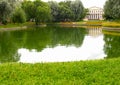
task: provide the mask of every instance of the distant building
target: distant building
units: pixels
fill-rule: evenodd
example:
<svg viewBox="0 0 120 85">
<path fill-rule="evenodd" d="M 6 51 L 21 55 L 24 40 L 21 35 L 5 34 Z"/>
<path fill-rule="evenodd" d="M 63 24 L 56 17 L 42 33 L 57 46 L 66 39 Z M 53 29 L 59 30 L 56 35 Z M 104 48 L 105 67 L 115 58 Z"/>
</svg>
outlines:
<svg viewBox="0 0 120 85">
<path fill-rule="evenodd" d="M 88 8 L 88 12 L 87 15 L 84 20 L 103 20 L 103 15 L 104 13 L 102 8 L 98 7 L 92 7 Z"/>
</svg>

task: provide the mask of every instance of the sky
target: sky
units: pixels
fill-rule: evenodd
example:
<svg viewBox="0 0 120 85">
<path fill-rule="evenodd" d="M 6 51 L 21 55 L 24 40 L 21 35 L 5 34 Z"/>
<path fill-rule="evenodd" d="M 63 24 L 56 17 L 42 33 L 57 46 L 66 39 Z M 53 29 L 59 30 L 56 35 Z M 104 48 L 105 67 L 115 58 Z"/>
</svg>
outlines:
<svg viewBox="0 0 120 85">
<path fill-rule="evenodd" d="M 104 5 L 106 0 L 81 0 L 85 8 L 89 8 L 90 7 L 95 6 L 103 8 Z M 57 1 L 57 2 L 61 1 L 65 1 L 63 0 L 51 0 L 53 1 Z M 52 1 L 50 0 L 41 0 L 46 2 L 48 1 Z M 75 0 L 71 0 L 73 1 Z"/>
</svg>

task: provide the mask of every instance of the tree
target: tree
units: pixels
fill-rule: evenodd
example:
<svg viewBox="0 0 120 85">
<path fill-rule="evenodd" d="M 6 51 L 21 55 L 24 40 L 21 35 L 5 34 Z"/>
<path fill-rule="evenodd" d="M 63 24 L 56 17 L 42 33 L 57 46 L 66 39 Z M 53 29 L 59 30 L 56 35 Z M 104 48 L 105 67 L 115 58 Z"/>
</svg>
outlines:
<svg viewBox="0 0 120 85">
<path fill-rule="evenodd" d="M 50 6 L 51 10 L 51 14 L 52 14 L 53 21 L 77 21 L 81 20 L 85 17 L 86 13 L 86 12 L 81 1 L 79 0 L 74 1 L 66 0 L 67 1 L 62 1 L 58 3 L 53 1 L 49 2 L 48 2 Z"/>
<path fill-rule="evenodd" d="M 47 3 L 37 0 L 35 2 L 34 0 L 35 10 L 35 19 L 36 25 L 37 25 L 43 22 L 49 21 L 51 17 L 51 11 L 49 5 Z"/>
<path fill-rule="evenodd" d="M 2 24 L 7 24 L 7 22 L 8 18 L 12 11 L 12 9 L 10 5 L 10 4 L 5 1 L 0 1 L 0 22 L 4 23 Z"/>
<path fill-rule="evenodd" d="M 112 20 L 110 19 L 115 20 L 120 20 L 120 0 L 107 0 L 104 7 L 104 16 L 106 20 Z"/>
<path fill-rule="evenodd" d="M 58 21 L 58 17 L 57 19 L 59 12 L 59 4 L 57 2 L 53 1 L 49 1 L 48 3 L 51 9 L 51 13 L 52 21 L 54 22 Z"/>
<path fill-rule="evenodd" d="M 50 12 L 49 9 L 46 7 L 42 7 L 41 6 L 37 7 L 37 9 L 35 19 L 36 25 L 40 24 L 41 22 L 45 22 L 49 20 L 50 18 L 50 14 L 49 16 Z"/>
<path fill-rule="evenodd" d="M 12 16 L 12 21 L 15 23 L 24 23 L 26 20 L 25 14 L 23 10 L 21 8 L 17 8 L 14 12 Z"/>
<path fill-rule="evenodd" d="M 33 20 L 31 21 L 35 21 L 36 25 L 37 25 L 43 22 L 49 21 L 51 16 L 51 12 L 49 11 L 51 11 L 49 5 L 45 2 L 38 0 L 34 0 L 36 1 L 31 2 L 33 1 L 25 1 L 22 3 L 22 7 L 24 10 L 26 14 L 27 18 L 28 21 Z"/>
<path fill-rule="evenodd" d="M 13 12 L 16 8 L 16 7 L 20 7 L 21 6 L 21 2 L 23 1 L 20 0 L 3 0 L 9 3 L 12 8 Z"/>
<path fill-rule="evenodd" d="M 81 1 L 79 0 L 74 0 L 76 1 L 72 1 L 70 7 L 74 14 L 74 18 L 73 19 L 74 21 L 78 21 L 84 18 L 85 14 L 84 12 L 85 12 L 84 6 L 83 5 Z"/>
<path fill-rule="evenodd" d="M 59 9 L 59 13 L 58 17 L 59 21 L 71 21 L 73 17 L 73 13 L 67 5 L 66 6 L 62 4 L 60 4 Z"/>
<path fill-rule="evenodd" d="M 23 3 L 22 1 L 22 6 L 21 6 L 24 11 L 25 11 L 26 15 L 27 21 L 34 20 L 35 16 L 35 10 L 34 3 L 31 1 L 24 1 Z"/>
</svg>

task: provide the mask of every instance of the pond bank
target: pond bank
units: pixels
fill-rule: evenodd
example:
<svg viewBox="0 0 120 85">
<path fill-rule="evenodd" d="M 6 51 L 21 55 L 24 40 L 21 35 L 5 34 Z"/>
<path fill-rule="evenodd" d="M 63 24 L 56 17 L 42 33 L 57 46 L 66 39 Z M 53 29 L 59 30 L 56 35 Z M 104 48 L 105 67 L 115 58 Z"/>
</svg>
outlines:
<svg viewBox="0 0 120 85">
<path fill-rule="evenodd" d="M 2 28 L 1 27 L 0 32 L 7 31 L 14 31 L 19 30 L 23 30 L 27 29 L 27 26 L 21 26 L 23 27 L 18 27 L 6 28 Z"/>
<path fill-rule="evenodd" d="M 102 30 L 105 31 L 116 32 L 120 32 L 120 28 L 108 27 L 103 27 Z"/>
<path fill-rule="evenodd" d="M 110 31 L 112 30 L 110 29 L 108 28 L 106 29 L 106 27 L 111 27 L 113 31 L 114 30 L 116 30 L 120 31 L 119 27 L 120 29 L 120 23 L 118 22 L 103 21 L 82 21 L 78 22 L 62 22 L 49 24 L 48 22 L 48 25 L 53 25 L 53 24 L 64 27 L 83 27 L 88 26 L 86 27 L 91 26 L 100 26 L 105 28 L 105 30 L 111 30 Z M 0 32 L 3 31 L 7 31 L 22 30 L 27 28 L 27 25 L 29 27 L 34 26 L 36 25 L 32 22 L 27 22 L 23 24 L 15 24 L 11 23 L 10 25 L 10 23 L 7 25 L 0 25 Z M 37 27 L 46 27 L 46 24 L 42 24 L 44 25 L 36 26 Z"/>
<path fill-rule="evenodd" d="M 120 58 L 116 58 L 114 59 L 103 60 L 89 61 L 72 62 L 62 63 L 46 63 L 30 64 L 14 63 L 10 63 L 2 64 L 0 65 L 0 69 L 3 69 L 1 70 L 0 71 L 0 84 L 8 85 L 35 85 L 39 84 L 50 85 L 90 85 L 96 84 L 94 85 L 119 85 L 120 83 L 120 66 L 119 61 L 120 63 Z"/>
<path fill-rule="evenodd" d="M 94 21 L 90 20 L 92 21 L 88 21 L 74 22 L 62 22 L 58 23 L 59 25 L 64 26 L 74 26 L 72 27 L 77 26 L 75 27 L 82 26 L 97 26 L 110 27 L 120 27 L 120 23 L 119 22 L 115 22 L 105 21 Z"/>
</svg>

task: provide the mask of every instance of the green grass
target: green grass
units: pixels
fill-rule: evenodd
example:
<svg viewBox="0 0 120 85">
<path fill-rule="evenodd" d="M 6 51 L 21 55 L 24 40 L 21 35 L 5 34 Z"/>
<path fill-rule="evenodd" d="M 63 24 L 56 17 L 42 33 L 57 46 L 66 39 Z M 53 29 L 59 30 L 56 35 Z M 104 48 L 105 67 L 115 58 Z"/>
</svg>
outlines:
<svg viewBox="0 0 120 85">
<path fill-rule="evenodd" d="M 99 26 L 100 25 L 101 26 L 102 25 L 102 21 L 88 21 L 87 20 L 86 25 L 90 26 L 89 25 L 97 26 L 95 25 Z"/>
<path fill-rule="evenodd" d="M 12 28 L 16 27 L 29 26 L 34 25 L 34 23 L 32 22 L 28 22 L 24 23 L 21 24 L 19 23 L 20 24 L 16 23 L 15 24 L 13 23 L 9 23 L 6 25 L 0 25 L 0 28 Z"/>
<path fill-rule="evenodd" d="M 111 21 L 113 22 L 108 21 L 104 21 L 94 20 L 90 20 L 92 21 L 87 21 L 73 22 L 64 22 L 61 24 L 77 24 L 82 25 L 93 26 L 97 26 L 110 27 L 120 27 L 120 20 L 119 22 L 117 21 Z"/>
<path fill-rule="evenodd" d="M 0 67 L 0 85 L 120 85 L 120 58 L 116 59 L 101 60 L 91 61 L 86 61 L 74 62 L 60 63 L 56 63 L 32 64 L 13 63 L 1 64 Z"/>
<path fill-rule="evenodd" d="M 110 22 L 110 21 L 98 21 L 98 20 L 92 20 L 92 21 L 79 21 L 79 22 L 59 22 L 59 23 L 57 23 L 57 24 L 62 24 L 62 25 L 72 25 L 72 24 L 77 24 L 77 25 L 85 25 L 86 26 L 87 25 L 87 26 L 120 27 L 120 22 L 117 21 Z M 34 22 L 27 22 L 22 24 L 14 24 L 14 23 L 8 23 L 7 25 L 0 25 L 0 28 L 14 28 L 14 27 L 22 27 L 22 26 L 34 26 L 35 24 Z M 55 24 L 56 24 L 56 23 Z"/>
<path fill-rule="evenodd" d="M 16 24 L 10 23 L 6 25 L 0 25 L 0 28 L 10 28 L 17 27 L 24 26 L 24 24 Z"/>
<path fill-rule="evenodd" d="M 107 27 L 120 27 L 120 22 L 115 22 L 103 21 L 102 24 L 102 26 Z"/>
</svg>

